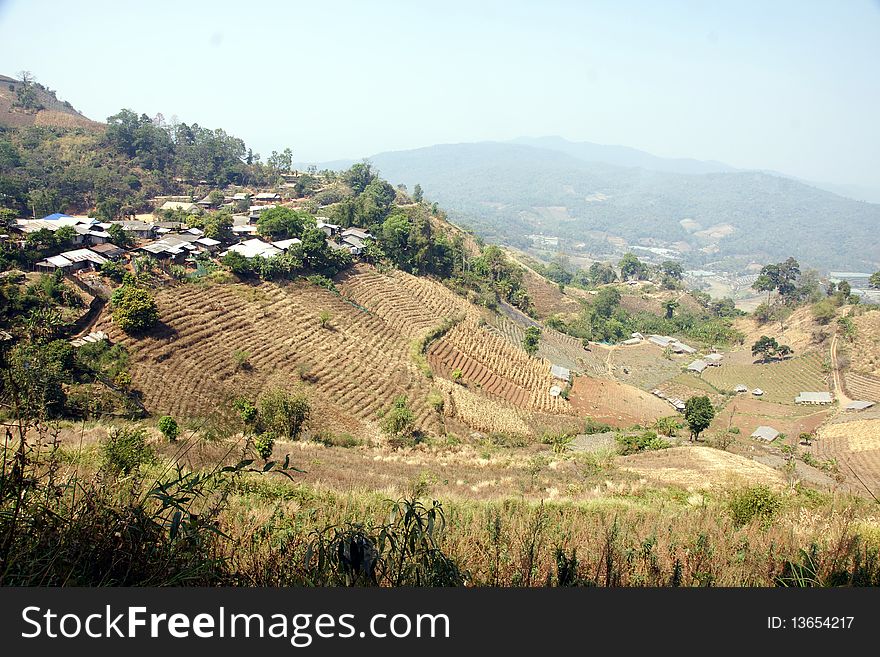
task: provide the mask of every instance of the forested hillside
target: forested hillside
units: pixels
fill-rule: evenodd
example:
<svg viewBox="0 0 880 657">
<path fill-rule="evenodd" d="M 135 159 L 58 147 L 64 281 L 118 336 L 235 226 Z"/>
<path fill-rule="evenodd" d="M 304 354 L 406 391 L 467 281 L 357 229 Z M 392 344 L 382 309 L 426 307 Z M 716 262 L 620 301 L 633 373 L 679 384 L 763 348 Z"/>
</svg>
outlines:
<svg viewBox="0 0 880 657">
<path fill-rule="evenodd" d="M 572 242 L 590 243 L 591 231 L 606 232 L 632 243 L 645 238 L 661 244 L 686 243 L 689 248 L 687 259 L 693 265 L 730 256 L 748 258 L 758 262 L 792 256 L 816 268 L 873 271 L 880 262 L 876 233 L 880 220 L 880 205 L 850 200 L 786 178 L 755 172 L 736 172 L 689 175 L 587 162 L 561 152 L 517 144 L 489 143 L 442 145 L 422 149 L 378 154 L 370 159 L 392 183 L 421 184 L 428 196 L 450 210 L 453 217 L 476 228 L 486 239 L 521 246 L 527 244 L 526 235 L 536 233 L 558 236 Z M 711 235 L 713 228 L 720 228 L 724 236 Z"/>
</svg>

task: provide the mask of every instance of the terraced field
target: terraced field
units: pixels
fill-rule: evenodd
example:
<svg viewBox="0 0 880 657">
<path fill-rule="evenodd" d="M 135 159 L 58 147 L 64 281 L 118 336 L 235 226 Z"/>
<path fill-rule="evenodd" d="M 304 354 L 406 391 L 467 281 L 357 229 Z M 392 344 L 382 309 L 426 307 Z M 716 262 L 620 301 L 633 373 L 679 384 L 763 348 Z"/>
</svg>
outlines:
<svg viewBox="0 0 880 657">
<path fill-rule="evenodd" d="M 718 413 L 709 429 L 710 433 L 735 427 L 739 428 L 742 436 L 750 436 L 758 426 L 770 426 L 790 438 L 796 438 L 801 432 L 813 432 L 829 418 L 833 410 L 826 408 L 777 404 L 752 397 L 751 395 L 738 395 L 727 403 Z"/>
<path fill-rule="evenodd" d="M 505 338 L 472 320 L 457 324 L 442 338 L 432 344 L 428 352 L 428 361 L 435 373 L 448 379 L 456 369 L 462 372 L 462 383 L 504 400 L 522 409 L 558 414 L 572 414 L 571 407 L 563 398 L 550 396 L 549 391 L 555 382 L 550 373 L 550 363 L 542 359 L 529 357 L 523 350 L 512 345 Z"/>
<path fill-rule="evenodd" d="M 367 265 L 358 264 L 338 277 L 336 283 L 343 296 L 381 318 L 393 328 L 403 334 L 412 337 L 418 336 L 437 325 L 445 318 L 476 317 L 478 312 L 474 306 L 456 295 L 441 284 L 423 277 L 417 277 L 398 270 L 382 273 Z"/>
<path fill-rule="evenodd" d="M 539 357 L 574 371 L 595 375 L 602 375 L 605 371 L 604 360 L 593 350 L 589 351 L 585 350 L 580 340 L 557 331 L 546 327 L 541 327 L 542 333 L 537 354 Z M 526 326 L 534 324 L 518 323 L 506 315 L 494 313 L 489 321 L 489 329 L 503 337 L 513 346 L 518 347 L 522 345 Z"/>
<path fill-rule="evenodd" d="M 853 399 L 880 402 L 880 378 L 848 372 L 844 377 L 844 384 L 848 395 Z"/>
<path fill-rule="evenodd" d="M 843 474 L 853 481 L 854 488 L 863 493 L 867 491 L 880 499 L 880 419 L 856 419 L 845 422 L 833 422 L 820 429 L 819 438 L 809 449 L 820 458 L 832 458 L 836 459 Z"/>
<path fill-rule="evenodd" d="M 315 408 L 327 423 L 374 434 L 376 413 L 389 406 L 395 397 L 404 393 L 409 397 L 420 428 L 431 431 L 438 427 L 438 416 L 426 401 L 430 383 L 411 360 L 409 333 L 403 334 L 383 318 L 365 311 L 322 288 L 302 282 L 283 287 L 266 283 L 256 286 L 243 285 L 183 286 L 160 290 L 156 296 L 164 326 L 149 337 L 136 340 L 122 334 L 105 314 L 96 327 L 131 349 L 133 386 L 142 392 L 145 404 L 151 412 L 172 414 L 180 418 L 203 417 L 214 414 L 235 395 L 255 395 L 268 385 L 296 386 L 304 375 Z M 233 351 L 247 351 L 251 369 L 236 369 L 233 359 Z M 327 328 L 321 328 L 318 314 L 324 309 L 332 315 Z"/>
<path fill-rule="evenodd" d="M 794 404 L 794 399 L 800 391 L 828 391 L 828 375 L 822 371 L 823 358 L 821 352 L 813 352 L 786 361 L 761 364 L 741 364 L 729 359 L 722 366 L 707 368 L 702 375 L 703 380 L 722 390 L 732 390 L 739 384 L 744 384 L 751 389 L 758 387 L 764 390 L 763 399 L 773 402 L 787 404 Z"/>
<path fill-rule="evenodd" d="M 616 379 L 646 390 L 651 390 L 680 374 L 681 370 L 689 361 L 681 356 L 674 356 L 669 359 L 665 358 L 660 347 L 649 342 L 644 341 L 636 345 L 623 345 L 615 347 L 610 361 Z"/>
</svg>

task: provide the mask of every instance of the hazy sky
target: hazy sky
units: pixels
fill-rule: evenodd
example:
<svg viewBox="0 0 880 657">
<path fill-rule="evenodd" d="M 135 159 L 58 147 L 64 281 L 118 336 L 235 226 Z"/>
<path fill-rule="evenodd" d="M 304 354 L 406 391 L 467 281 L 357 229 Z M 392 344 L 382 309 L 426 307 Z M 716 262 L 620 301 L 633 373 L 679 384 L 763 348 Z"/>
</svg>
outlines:
<svg viewBox="0 0 880 657">
<path fill-rule="evenodd" d="M 242 138 L 262 155 L 291 146 L 297 161 L 328 160 L 443 143 L 548 135 L 640 148 L 658 155 L 719 160 L 738 167 L 773 169 L 812 180 L 880 186 L 880 4 L 876 0 L 681 2 L 490 2 L 348 1 L 128 2 L 0 0 L 0 73 L 14 75 L 26 69 L 92 119 L 103 120 L 123 107 L 226 130 Z"/>
</svg>

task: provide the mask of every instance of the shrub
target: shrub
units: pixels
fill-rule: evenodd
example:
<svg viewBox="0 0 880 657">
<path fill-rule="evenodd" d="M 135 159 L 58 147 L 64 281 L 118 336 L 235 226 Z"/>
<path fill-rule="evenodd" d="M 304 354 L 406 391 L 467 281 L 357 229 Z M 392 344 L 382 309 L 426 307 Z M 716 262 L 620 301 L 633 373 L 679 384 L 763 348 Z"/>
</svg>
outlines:
<svg viewBox="0 0 880 657">
<path fill-rule="evenodd" d="M 157 425 L 160 431 L 168 442 L 175 442 L 180 433 L 180 430 L 178 424 L 175 419 L 170 416 L 162 416 L 158 421 Z"/>
<path fill-rule="evenodd" d="M 400 396 L 394 402 L 391 408 L 384 413 L 381 422 L 381 427 L 384 433 L 394 442 L 404 444 L 412 440 L 415 428 L 415 417 L 408 404 L 407 396 Z"/>
<path fill-rule="evenodd" d="M 143 427 L 125 428 L 111 428 L 108 438 L 102 445 L 102 461 L 105 468 L 117 474 L 128 475 L 136 471 L 143 465 L 153 462 L 155 457 L 153 451 L 146 443 L 147 434 Z"/>
<path fill-rule="evenodd" d="M 669 442 L 659 437 L 655 431 L 651 430 L 647 430 L 637 434 L 626 434 L 618 433 L 615 437 L 618 444 L 618 450 L 621 455 L 629 455 L 644 451 L 663 449 L 667 448 L 671 446 Z"/>
<path fill-rule="evenodd" d="M 463 377 L 463 373 L 461 369 L 454 369 L 451 374 L 451 378 L 453 382 L 457 383 L 461 383 Z"/>
<path fill-rule="evenodd" d="M 275 442 L 275 433 L 271 431 L 266 431 L 254 437 L 254 447 L 261 458 L 268 461 L 272 454 Z"/>
<path fill-rule="evenodd" d="M 563 432 L 557 432 L 553 433 L 546 433 L 542 438 L 542 442 L 551 446 L 553 453 L 559 455 L 563 454 L 569 450 L 575 437 L 574 435 Z"/>
<path fill-rule="evenodd" d="M 774 516 L 782 506 L 782 502 L 778 494 L 765 485 L 757 485 L 738 490 L 733 492 L 728 502 L 728 509 L 734 522 L 737 527 L 742 527 L 757 519 L 764 526 L 768 525 Z"/>
<path fill-rule="evenodd" d="M 311 410 L 308 400 L 303 393 L 294 395 L 280 387 L 263 392 L 258 400 L 258 427 L 264 431 L 272 431 L 281 436 L 292 439 L 296 439 L 309 418 Z"/>
<path fill-rule="evenodd" d="M 604 433 L 612 430 L 611 426 L 605 423 L 599 422 L 591 417 L 587 417 L 584 424 L 583 433 L 590 435 L 600 433 Z"/>
<path fill-rule="evenodd" d="M 250 357 L 250 352 L 245 350 L 234 350 L 232 356 L 234 367 L 234 371 L 251 369 L 249 361 Z"/>
<path fill-rule="evenodd" d="M 154 298 L 147 290 L 130 285 L 124 285 L 114 292 L 111 301 L 113 308 L 113 320 L 125 332 L 131 334 L 143 333 L 157 324 L 159 319 L 158 308 Z"/>
<path fill-rule="evenodd" d="M 347 433 L 338 434 L 325 430 L 320 430 L 312 436 L 312 441 L 331 447 L 352 448 L 362 445 L 363 441 Z"/>
<path fill-rule="evenodd" d="M 238 399 L 233 403 L 233 407 L 239 414 L 239 416 L 244 423 L 249 426 L 253 426 L 257 419 L 258 412 L 256 406 L 248 400 L 244 399 Z"/>
</svg>

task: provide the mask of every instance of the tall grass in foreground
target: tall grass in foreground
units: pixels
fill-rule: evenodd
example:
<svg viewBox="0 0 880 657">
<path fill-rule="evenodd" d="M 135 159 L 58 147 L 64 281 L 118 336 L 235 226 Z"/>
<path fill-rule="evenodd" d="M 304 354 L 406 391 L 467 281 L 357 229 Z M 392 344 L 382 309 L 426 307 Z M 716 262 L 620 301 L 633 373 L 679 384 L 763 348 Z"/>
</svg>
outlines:
<svg viewBox="0 0 880 657">
<path fill-rule="evenodd" d="M 199 440 L 192 434 L 175 442 L 175 456 L 160 460 L 134 428 L 112 431 L 93 461 L 71 457 L 48 425 L 6 425 L 0 486 L 0 585 L 485 586 L 775 586 L 880 585 L 875 507 L 853 498 L 834 499 L 806 492 L 785 494 L 757 486 L 709 496 L 646 491 L 637 497 L 612 494 L 589 502 L 532 503 L 523 500 L 426 502 L 424 486 L 393 502 L 372 491 L 342 493 L 296 484 L 296 470 L 288 463 L 256 463 L 248 457 L 254 448 L 246 441 L 231 443 L 213 467 L 191 472 L 179 464 Z"/>
</svg>

